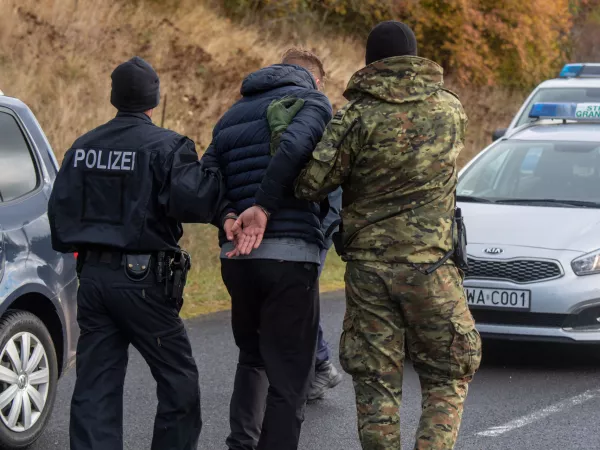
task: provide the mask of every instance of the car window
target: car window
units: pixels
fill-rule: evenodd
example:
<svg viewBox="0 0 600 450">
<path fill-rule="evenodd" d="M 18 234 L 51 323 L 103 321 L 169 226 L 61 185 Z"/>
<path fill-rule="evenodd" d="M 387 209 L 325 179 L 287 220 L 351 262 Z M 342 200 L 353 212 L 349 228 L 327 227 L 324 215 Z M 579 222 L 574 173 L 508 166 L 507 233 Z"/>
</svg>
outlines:
<svg viewBox="0 0 600 450">
<path fill-rule="evenodd" d="M 521 176 L 529 175 L 534 173 L 543 151 L 543 147 L 531 147 L 527 152 L 524 157 L 520 167 Z"/>
<path fill-rule="evenodd" d="M 533 120 L 528 117 L 534 103 L 542 103 L 546 102 L 551 103 L 581 103 L 596 102 L 600 101 L 600 88 L 542 88 L 532 98 L 523 112 L 516 124 L 518 126 Z"/>
<path fill-rule="evenodd" d="M 0 201 L 7 202 L 23 196 L 36 189 L 38 185 L 38 175 L 32 155 L 26 140 L 20 128 L 15 119 L 9 114 L 0 112 Z"/>
<path fill-rule="evenodd" d="M 458 195 L 472 196 L 476 191 L 478 194 L 492 192 L 498 178 L 502 170 L 503 165 L 509 152 L 502 148 L 493 148 L 479 159 L 484 159 L 483 165 L 480 161 L 473 163 L 479 165 L 479 170 L 473 171 L 469 170 L 462 183 L 460 185 L 457 190 Z"/>
<path fill-rule="evenodd" d="M 526 199 L 546 199 L 600 202 L 600 143 L 574 142 L 512 141 L 503 141 L 488 151 L 478 159 L 462 174 L 457 187 L 458 195 L 484 198 L 489 200 Z"/>
</svg>

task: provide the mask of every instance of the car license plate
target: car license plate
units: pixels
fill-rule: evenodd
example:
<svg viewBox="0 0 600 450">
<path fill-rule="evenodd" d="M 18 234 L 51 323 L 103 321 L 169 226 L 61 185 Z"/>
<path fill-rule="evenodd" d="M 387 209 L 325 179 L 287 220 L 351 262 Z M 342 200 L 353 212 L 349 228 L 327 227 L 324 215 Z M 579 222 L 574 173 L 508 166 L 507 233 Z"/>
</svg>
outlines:
<svg viewBox="0 0 600 450">
<path fill-rule="evenodd" d="M 468 305 L 474 308 L 478 308 L 512 310 L 529 311 L 531 306 L 531 295 L 530 291 L 526 290 L 498 289 L 491 288 L 469 287 L 465 286 L 465 291 L 467 298 Z"/>
</svg>

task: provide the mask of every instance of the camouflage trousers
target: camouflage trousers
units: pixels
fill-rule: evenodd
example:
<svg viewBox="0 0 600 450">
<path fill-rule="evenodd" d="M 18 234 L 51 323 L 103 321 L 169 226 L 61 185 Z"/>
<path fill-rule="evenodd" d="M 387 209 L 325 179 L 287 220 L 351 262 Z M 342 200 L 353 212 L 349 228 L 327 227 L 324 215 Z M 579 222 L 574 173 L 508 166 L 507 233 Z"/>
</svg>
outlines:
<svg viewBox="0 0 600 450">
<path fill-rule="evenodd" d="M 426 275 L 408 265 L 348 262 L 345 276 L 347 305 L 340 345 L 340 359 L 343 369 L 352 376 L 355 388 L 359 435 L 363 450 L 401 450 L 400 415 L 405 347 L 420 379 L 422 395 L 422 411 L 414 449 L 453 450 L 457 439 L 469 383 L 479 367 L 481 359 L 481 340 L 466 302 L 462 282 L 462 276 L 454 266 L 444 265 L 431 275 Z"/>
</svg>

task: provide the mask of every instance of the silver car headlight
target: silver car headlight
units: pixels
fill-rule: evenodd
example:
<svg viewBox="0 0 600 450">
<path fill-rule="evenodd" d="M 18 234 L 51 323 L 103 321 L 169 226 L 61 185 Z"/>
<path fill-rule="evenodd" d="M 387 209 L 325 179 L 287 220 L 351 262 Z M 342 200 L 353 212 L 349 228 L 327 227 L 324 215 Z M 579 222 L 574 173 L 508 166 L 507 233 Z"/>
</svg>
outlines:
<svg viewBox="0 0 600 450">
<path fill-rule="evenodd" d="M 600 273 L 600 250 L 597 250 L 579 257 L 573 260 L 571 264 L 573 270 L 576 275 L 581 276 L 587 275 L 596 274 Z"/>
</svg>

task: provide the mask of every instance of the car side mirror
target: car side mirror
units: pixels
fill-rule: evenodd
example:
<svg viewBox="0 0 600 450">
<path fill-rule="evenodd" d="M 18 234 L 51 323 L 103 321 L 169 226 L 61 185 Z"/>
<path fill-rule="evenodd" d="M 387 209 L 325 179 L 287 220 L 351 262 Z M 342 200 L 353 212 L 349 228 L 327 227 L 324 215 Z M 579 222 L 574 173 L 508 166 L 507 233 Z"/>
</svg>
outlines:
<svg viewBox="0 0 600 450">
<path fill-rule="evenodd" d="M 492 137 L 493 141 L 495 141 L 499 139 L 505 135 L 507 130 L 506 128 L 500 128 L 502 129 L 497 129 L 493 132 Z"/>
</svg>

